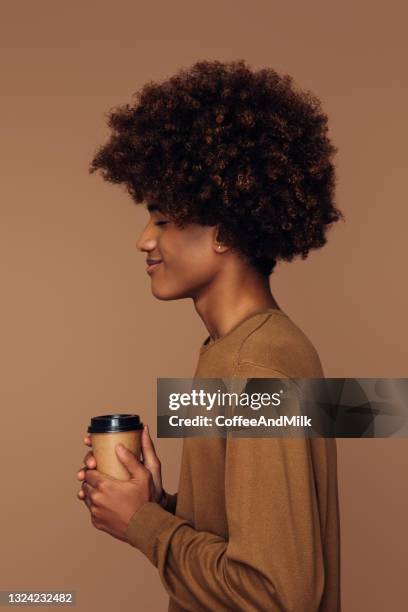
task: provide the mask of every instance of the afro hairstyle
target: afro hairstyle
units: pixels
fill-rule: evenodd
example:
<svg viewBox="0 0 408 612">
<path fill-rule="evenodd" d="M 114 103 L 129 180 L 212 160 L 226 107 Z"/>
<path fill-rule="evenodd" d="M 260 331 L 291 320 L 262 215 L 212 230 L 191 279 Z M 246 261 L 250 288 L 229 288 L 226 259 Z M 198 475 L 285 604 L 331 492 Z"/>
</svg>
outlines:
<svg viewBox="0 0 408 612">
<path fill-rule="evenodd" d="M 106 181 L 124 185 L 136 203 L 153 204 L 181 228 L 191 223 L 217 227 L 219 240 L 233 248 L 263 275 L 270 276 L 278 260 L 290 261 L 299 254 L 305 260 L 310 250 L 325 245 L 327 227 L 344 216 L 334 204 L 335 171 L 332 159 L 337 150 L 328 138 L 328 120 L 317 97 L 309 91 L 299 91 L 290 75 L 280 75 L 271 68 L 252 70 L 244 60 L 230 62 L 200 61 L 187 69 L 182 69 L 163 82 L 148 82 L 132 97 L 132 103 L 115 108 L 109 114 L 110 139 L 96 151 L 90 166 L 90 173 L 99 170 Z"/>
</svg>

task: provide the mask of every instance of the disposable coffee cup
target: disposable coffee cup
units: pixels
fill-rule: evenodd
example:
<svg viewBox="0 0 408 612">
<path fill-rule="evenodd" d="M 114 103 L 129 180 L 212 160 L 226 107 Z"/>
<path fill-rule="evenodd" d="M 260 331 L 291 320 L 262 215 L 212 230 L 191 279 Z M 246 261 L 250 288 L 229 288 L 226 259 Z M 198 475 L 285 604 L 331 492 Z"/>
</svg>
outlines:
<svg viewBox="0 0 408 612">
<path fill-rule="evenodd" d="M 121 480 L 129 480 L 130 476 L 128 471 L 118 458 L 114 447 L 120 442 L 127 448 L 140 460 L 141 450 L 141 435 L 143 428 L 143 424 L 140 420 L 139 416 L 134 414 L 110 414 L 92 417 L 91 422 L 87 430 L 90 435 L 92 444 L 93 454 L 96 460 L 96 469 L 105 474 Z"/>
</svg>

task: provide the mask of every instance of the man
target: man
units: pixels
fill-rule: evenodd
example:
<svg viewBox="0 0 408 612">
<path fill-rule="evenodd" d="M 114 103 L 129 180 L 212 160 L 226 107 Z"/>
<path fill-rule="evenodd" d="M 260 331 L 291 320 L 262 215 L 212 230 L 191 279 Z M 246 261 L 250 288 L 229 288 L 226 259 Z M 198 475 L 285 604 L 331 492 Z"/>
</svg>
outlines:
<svg viewBox="0 0 408 612">
<path fill-rule="evenodd" d="M 291 378 L 324 377 L 320 360 L 309 339 L 277 304 L 268 281 L 278 260 L 290 261 L 298 254 L 304 259 L 311 249 L 324 246 L 327 227 L 342 217 L 333 200 L 334 182 L 333 147 L 327 137 L 327 119 L 314 95 L 296 90 L 291 79 L 270 69 L 253 71 L 243 62 L 200 62 L 160 84 L 147 83 L 133 104 L 115 110 L 110 115 L 111 138 L 95 156 L 90 170 L 100 170 L 107 181 L 124 184 L 135 201 L 146 204 L 150 219 L 138 241 L 138 249 L 145 253 L 153 296 L 163 300 L 191 298 L 210 335 L 201 347 L 195 378 Z M 340 610 L 340 538 L 335 439 L 316 438 L 184 438 L 178 494 L 168 495 L 162 488 L 160 463 L 147 429 L 142 434 L 143 464 L 118 446 L 116 453 L 131 475 L 128 482 L 117 481 L 99 474 L 91 451 L 85 456 L 85 467 L 77 475 L 83 483 L 78 496 L 86 502 L 94 526 L 140 549 L 155 566 L 170 597 L 169 611 L 254 611 L 336 612 Z"/>
</svg>

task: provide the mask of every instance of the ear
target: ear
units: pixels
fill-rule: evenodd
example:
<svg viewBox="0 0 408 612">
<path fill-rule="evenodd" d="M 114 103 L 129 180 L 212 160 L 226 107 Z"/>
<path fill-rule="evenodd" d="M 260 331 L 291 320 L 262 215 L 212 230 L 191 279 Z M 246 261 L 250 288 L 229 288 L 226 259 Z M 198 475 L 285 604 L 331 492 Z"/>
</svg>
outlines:
<svg viewBox="0 0 408 612">
<path fill-rule="evenodd" d="M 216 253 L 222 253 L 227 251 L 231 249 L 228 245 L 224 244 L 221 238 L 219 229 L 217 226 L 214 228 L 213 237 L 213 248 Z"/>
</svg>

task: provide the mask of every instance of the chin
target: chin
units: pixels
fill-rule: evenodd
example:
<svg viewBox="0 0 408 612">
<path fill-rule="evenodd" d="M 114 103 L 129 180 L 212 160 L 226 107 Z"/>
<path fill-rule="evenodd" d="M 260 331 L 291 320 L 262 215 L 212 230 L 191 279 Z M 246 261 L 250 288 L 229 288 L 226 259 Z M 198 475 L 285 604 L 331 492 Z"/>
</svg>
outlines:
<svg viewBox="0 0 408 612">
<path fill-rule="evenodd" d="M 184 299 L 189 298 L 194 299 L 209 283 L 209 278 L 197 276 L 193 277 L 187 275 L 184 277 L 174 277 L 174 274 L 170 280 L 170 278 L 160 277 L 160 273 L 156 273 L 156 276 L 153 276 L 151 280 L 151 291 L 154 297 L 160 300 L 166 301 Z"/>
<path fill-rule="evenodd" d="M 155 287 L 153 283 L 152 284 L 151 290 L 154 297 L 158 299 L 163 301 L 167 301 L 181 299 L 189 297 L 186 292 L 178 290 L 162 287 Z"/>
</svg>

